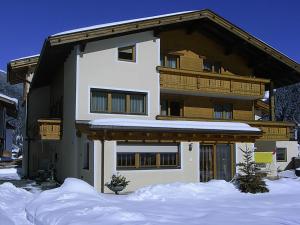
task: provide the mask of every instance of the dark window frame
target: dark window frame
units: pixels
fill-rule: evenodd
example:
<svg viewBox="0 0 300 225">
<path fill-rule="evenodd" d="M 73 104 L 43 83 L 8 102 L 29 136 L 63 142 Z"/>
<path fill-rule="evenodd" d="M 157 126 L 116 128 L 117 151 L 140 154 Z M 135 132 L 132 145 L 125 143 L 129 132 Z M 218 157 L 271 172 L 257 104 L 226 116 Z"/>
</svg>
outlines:
<svg viewBox="0 0 300 225">
<path fill-rule="evenodd" d="M 174 169 L 181 169 L 181 147 L 180 143 L 177 143 L 176 145 L 178 149 L 177 152 L 172 153 L 177 155 L 175 156 L 176 160 L 176 165 L 162 165 L 161 162 L 161 154 L 173 154 L 169 152 L 116 152 L 116 170 L 155 170 Z M 122 166 L 118 165 L 118 154 L 134 154 L 135 156 L 135 163 L 136 163 L 134 167 L 130 166 Z M 155 165 L 148 165 L 142 166 L 141 163 L 142 158 L 141 157 L 142 154 L 155 154 Z M 163 144 L 159 143 L 159 145 L 173 145 L 175 144 L 173 143 L 167 143 Z M 155 145 L 158 143 L 152 144 L 149 143 L 149 145 Z M 133 145 L 138 143 L 129 143 Z M 123 142 L 117 142 L 120 143 L 125 143 Z"/>
<path fill-rule="evenodd" d="M 276 148 L 276 161 L 279 162 L 287 162 L 287 148 L 283 147 L 278 147 L 280 148 Z M 278 159 L 278 155 L 277 151 L 279 150 L 284 150 L 283 154 L 284 158 L 285 159 Z"/>
<path fill-rule="evenodd" d="M 132 45 L 131 45 L 120 47 L 118 49 L 118 59 L 119 61 L 132 62 L 136 62 L 136 44 Z M 120 55 L 120 54 L 122 50 L 126 50 L 127 49 L 132 49 L 132 59 L 121 58 Z"/>
<path fill-rule="evenodd" d="M 233 104 L 229 103 L 223 103 L 225 104 L 218 103 L 214 103 L 213 106 L 213 119 L 228 120 L 233 120 Z M 217 118 L 215 115 L 216 111 L 217 113 L 216 108 L 219 107 L 223 110 L 221 111 L 220 111 L 222 116 L 221 118 Z M 231 112 L 231 118 L 226 118 L 225 114 L 229 112 Z M 228 105 L 230 107 L 230 111 L 229 111 L 225 109 Z"/>
<path fill-rule="evenodd" d="M 132 115 L 148 115 L 148 93 L 146 92 L 134 92 L 130 91 L 114 90 L 108 89 L 94 88 L 90 88 L 90 104 L 89 108 L 90 113 L 110 114 Z M 92 110 L 92 93 L 95 92 L 101 92 L 105 94 L 107 94 L 107 110 L 105 111 L 100 111 Z M 114 94 L 118 94 L 125 95 L 125 111 L 123 112 L 112 111 L 112 95 Z M 135 112 L 131 112 L 131 103 L 130 105 L 131 100 L 131 96 L 138 96 L 136 95 L 143 96 L 144 102 L 144 112 L 140 113 Z"/>
<path fill-rule="evenodd" d="M 205 58 L 203 60 L 203 71 L 206 72 L 210 73 L 221 74 L 222 72 L 222 66 L 221 62 Z M 207 69 L 208 66 L 205 65 L 210 64 L 210 69 Z"/>
</svg>

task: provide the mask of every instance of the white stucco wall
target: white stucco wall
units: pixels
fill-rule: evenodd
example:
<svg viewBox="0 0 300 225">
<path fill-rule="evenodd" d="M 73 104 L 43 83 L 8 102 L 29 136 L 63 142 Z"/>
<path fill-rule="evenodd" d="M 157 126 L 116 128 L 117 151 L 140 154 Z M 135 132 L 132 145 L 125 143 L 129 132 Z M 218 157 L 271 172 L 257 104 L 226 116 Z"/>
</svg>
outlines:
<svg viewBox="0 0 300 225">
<path fill-rule="evenodd" d="M 298 145 L 297 141 L 276 141 L 276 148 L 287 148 L 287 161 L 285 162 L 281 162 L 277 161 L 276 164 L 277 168 L 280 170 L 285 170 L 287 167 L 291 162 L 293 157 L 297 157 L 299 153 L 298 149 Z"/>
<path fill-rule="evenodd" d="M 182 142 L 180 146 L 181 162 L 181 169 L 165 169 L 143 170 L 126 170 L 116 171 L 116 141 L 105 141 L 105 150 L 104 154 L 105 158 L 104 171 L 104 183 L 109 182 L 112 175 L 118 173 L 125 176 L 130 182 L 130 183 L 126 189 L 126 191 L 133 191 L 137 189 L 147 185 L 177 182 L 199 182 L 199 143 L 195 142 Z M 96 141 L 94 146 L 95 150 L 96 157 L 94 158 L 95 162 L 95 188 L 99 191 L 101 190 L 101 164 L 96 162 L 101 162 L 101 141 Z M 187 150 L 190 143 L 193 143 L 193 147 L 192 151 Z M 105 192 L 111 192 L 106 187 L 105 188 Z"/>
<path fill-rule="evenodd" d="M 88 120 L 109 117 L 119 117 L 149 119 L 154 119 L 159 113 L 159 100 L 160 94 L 159 87 L 159 75 L 156 70 L 156 67 L 159 63 L 159 57 L 160 40 L 153 36 L 153 31 L 144 32 L 87 43 L 85 50 L 79 58 L 77 68 L 77 110 L 76 120 Z M 147 101 L 148 115 L 145 116 L 112 114 L 90 113 L 90 88 L 97 88 L 118 90 L 147 92 L 148 97 Z M 136 43 L 136 62 L 118 61 L 118 47 L 128 46 Z"/>
</svg>

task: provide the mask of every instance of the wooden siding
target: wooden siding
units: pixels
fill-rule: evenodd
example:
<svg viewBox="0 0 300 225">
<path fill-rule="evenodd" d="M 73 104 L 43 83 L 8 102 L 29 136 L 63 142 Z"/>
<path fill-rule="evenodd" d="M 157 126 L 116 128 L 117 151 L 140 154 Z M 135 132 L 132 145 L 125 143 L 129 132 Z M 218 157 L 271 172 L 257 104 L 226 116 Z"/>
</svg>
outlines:
<svg viewBox="0 0 300 225">
<path fill-rule="evenodd" d="M 160 73 L 160 85 L 161 89 L 167 90 L 188 91 L 192 91 L 201 94 L 205 95 L 212 94 L 234 96 L 241 96 L 248 97 L 254 99 L 262 98 L 264 94 L 265 90 L 265 84 L 270 82 L 268 80 L 234 75 L 216 74 L 204 72 L 200 72 L 190 71 L 178 69 L 172 69 L 163 67 L 159 67 L 158 69 Z"/>
<path fill-rule="evenodd" d="M 236 120 L 235 121 L 229 120 L 231 121 L 225 120 L 205 120 L 208 121 L 237 122 L 241 122 L 246 123 L 253 127 L 256 127 L 262 130 L 263 134 L 262 136 L 256 139 L 257 140 L 282 141 L 294 140 L 293 132 L 294 124 L 289 122 L 277 121 L 278 122 L 270 121 L 258 121 Z M 198 118 L 183 117 L 161 116 L 157 116 L 157 119 L 166 120 L 178 120 L 199 121 L 204 121 L 204 119 Z"/>
<path fill-rule="evenodd" d="M 248 124 L 254 127 L 257 127 L 261 129 L 263 133 L 263 136 L 257 140 L 270 140 L 283 141 L 287 141 L 293 139 L 293 125 L 292 127 L 290 123 L 279 122 L 263 121 L 252 121 L 248 122 Z"/>
<path fill-rule="evenodd" d="M 38 122 L 39 134 L 39 138 L 42 140 L 60 140 L 61 138 L 61 120 L 59 119 L 39 119 Z"/>
<path fill-rule="evenodd" d="M 231 104 L 233 107 L 233 120 L 254 120 L 253 110 L 252 106 L 254 101 L 248 100 L 234 99 L 216 98 L 200 96 L 186 95 L 165 94 L 161 94 L 161 100 L 175 101 L 179 101 L 183 107 L 181 115 L 185 117 L 196 118 L 209 119 L 213 119 L 214 109 L 214 104 Z"/>
<path fill-rule="evenodd" d="M 251 67 L 249 67 L 246 59 L 235 53 L 230 54 L 226 54 L 226 50 L 222 43 L 216 41 L 207 34 L 198 32 L 189 33 L 184 29 L 177 29 L 163 32 L 159 35 L 161 42 L 160 44 L 161 48 L 161 55 L 178 55 L 180 59 L 180 68 L 184 70 L 199 71 L 203 71 L 203 60 L 208 59 L 216 62 L 220 62 L 222 68 L 221 73 L 230 75 L 235 74 L 242 74 L 253 75 L 253 71 Z"/>
</svg>

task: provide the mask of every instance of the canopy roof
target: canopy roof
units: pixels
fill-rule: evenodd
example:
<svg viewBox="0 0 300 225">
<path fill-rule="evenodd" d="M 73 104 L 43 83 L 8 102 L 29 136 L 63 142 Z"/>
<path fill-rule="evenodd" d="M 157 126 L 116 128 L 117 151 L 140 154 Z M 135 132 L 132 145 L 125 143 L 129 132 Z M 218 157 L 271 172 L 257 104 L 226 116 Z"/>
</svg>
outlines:
<svg viewBox="0 0 300 225">
<path fill-rule="evenodd" d="M 138 19 L 105 24 L 62 32 L 50 36 L 45 40 L 35 73 L 32 87 L 46 85 L 54 72 L 63 64 L 64 60 L 75 45 L 80 45 L 82 50 L 87 42 L 133 33 L 151 30 L 157 35 L 162 31 L 180 27 L 184 27 L 190 30 L 204 31 L 216 40 L 222 43 L 226 48 L 226 53 L 229 54 L 235 52 L 244 56 L 248 60 L 248 65 L 254 68 L 255 74 L 259 75 L 263 74 L 265 78 L 274 80 L 275 88 L 300 82 L 300 65 L 288 57 L 272 47 L 221 17 L 215 13 L 206 9 L 207 10 L 188 11 Z"/>
<path fill-rule="evenodd" d="M 186 141 L 190 140 L 199 141 L 212 140 L 243 141 L 251 141 L 263 134 L 260 129 L 253 127 L 245 123 L 233 122 L 215 122 L 193 121 L 176 121 L 158 120 L 126 119 L 112 118 L 110 119 L 100 119 L 88 121 L 77 121 L 76 126 L 81 132 L 86 133 L 92 138 L 96 139 L 115 140 L 165 140 Z"/>
</svg>

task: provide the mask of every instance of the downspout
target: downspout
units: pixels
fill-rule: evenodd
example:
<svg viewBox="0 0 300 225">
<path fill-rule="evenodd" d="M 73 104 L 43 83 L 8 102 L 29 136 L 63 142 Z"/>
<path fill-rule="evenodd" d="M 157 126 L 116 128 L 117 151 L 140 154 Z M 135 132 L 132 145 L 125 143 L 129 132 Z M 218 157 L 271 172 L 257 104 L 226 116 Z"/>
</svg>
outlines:
<svg viewBox="0 0 300 225">
<path fill-rule="evenodd" d="M 28 137 L 28 108 L 29 102 L 30 92 L 28 92 L 27 95 L 26 99 L 25 112 L 26 119 L 25 124 L 26 122 L 25 126 L 25 130 L 26 128 L 25 133 L 26 137 L 25 138 L 27 141 L 27 177 L 29 177 L 29 173 L 30 169 L 29 171 L 30 155 L 30 137 Z"/>
<path fill-rule="evenodd" d="M 104 144 L 105 142 L 104 137 L 101 141 L 101 193 L 104 193 Z"/>
</svg>

